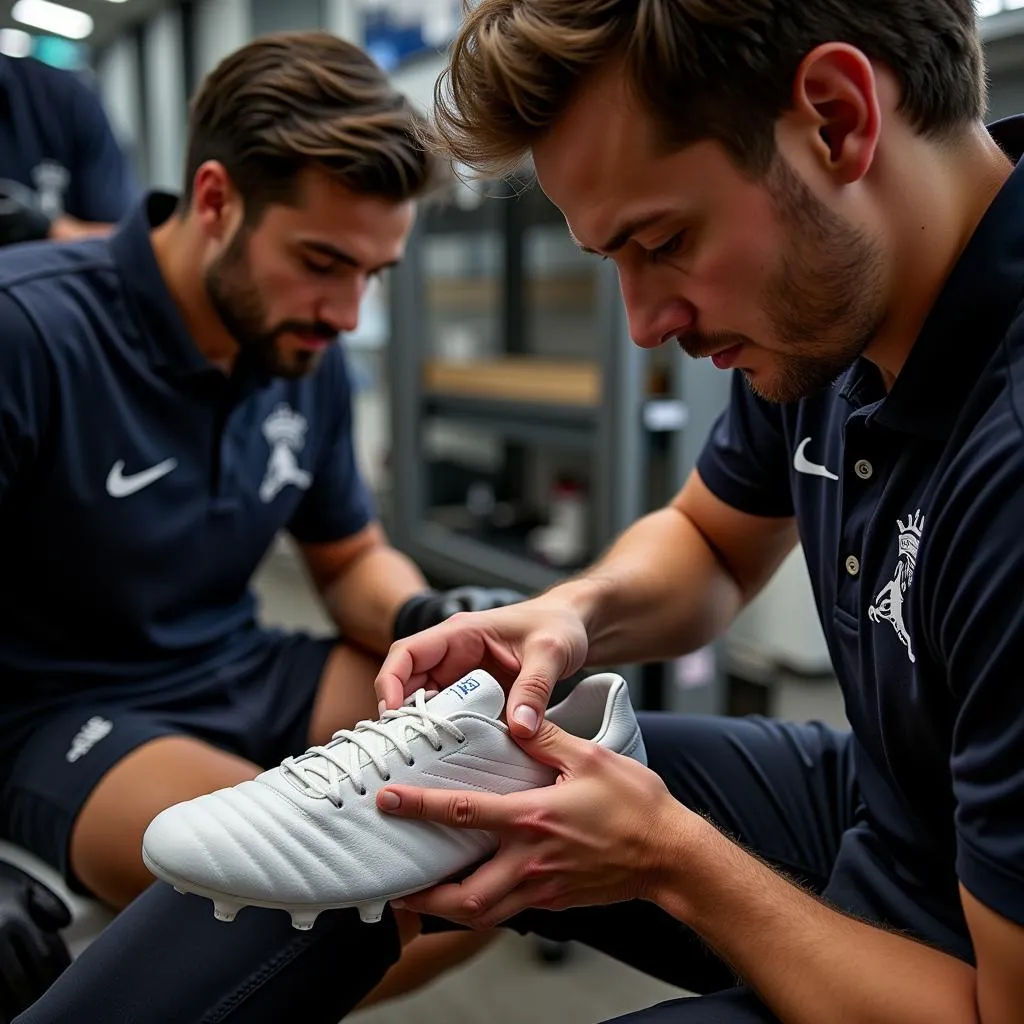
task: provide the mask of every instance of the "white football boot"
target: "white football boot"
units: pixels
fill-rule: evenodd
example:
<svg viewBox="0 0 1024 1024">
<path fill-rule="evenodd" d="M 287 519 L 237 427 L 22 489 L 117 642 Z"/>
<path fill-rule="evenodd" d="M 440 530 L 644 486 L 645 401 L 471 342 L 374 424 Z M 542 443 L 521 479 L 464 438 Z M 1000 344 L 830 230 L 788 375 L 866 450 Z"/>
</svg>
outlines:
<svg viewBox="0 0 1024 1024">
<path fill-rule="evenodd" d="M 143 858 L 150 871 L 179 890 L 213 899 L 215 916 L 229 922 L 244 905 L 289 911 L 294 928 L 309 929 L 323 910 L 356 906 L 364 922 L 379 922 L 387 901 L 430 887 L 479 862 L 497 850 L 497 837 L 492 833 L 391 816 L 378 811 L 375 794 L 388 783 L 505 794 L 553 784 L 556 772 L 525 754 L 498 719 L 504 707 L 504 691 L 488 672 L 474 671 L 427 701 L 422 690 L 401 709 L 386 711 L 382 719 L 337 732 L 329 745 L 314 747 L 249 781 L 170 807 L 154 818 L 143 839 Z M 563 702 L 547 710 L 547 717 L 565 730 L 646 764 L 645 747 L 623 678 L 609 672 L 583 679 Z"/>
</svg>

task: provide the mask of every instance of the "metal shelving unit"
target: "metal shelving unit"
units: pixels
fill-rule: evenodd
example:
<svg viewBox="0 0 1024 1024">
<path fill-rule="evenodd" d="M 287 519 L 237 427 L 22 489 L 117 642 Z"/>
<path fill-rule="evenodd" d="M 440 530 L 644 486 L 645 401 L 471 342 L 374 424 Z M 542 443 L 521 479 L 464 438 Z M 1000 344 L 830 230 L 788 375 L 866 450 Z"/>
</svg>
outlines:
<svg viewBox="0 0 1024 1024">
<path fill-rule="evenodd" d="M 492 184 L 488 196 L 470 209 L 453 204 L 424 209 L 402 262 L 390 278 L 391 336 L 387 363 L 391 398 L 393 496 L 389 527 L 391 540 L 439 582 L 457 584 L 469 581 L 535 592 L 562 580 L 576 567 L 547 564 L 530 551 L 522 535 L 480 532 L 453 526 L 435 500 L 428 437 L 433 423 L 464 433 L 468 447 L 498 444 L 503 475 L 514 493 L 529 490 L 530 458 L 559 452 L 567 462 L 588 465 L 590 529 L 586 565 L 631 523 L 669 498 L 689 472 L 709 425 L 724 403 L 723 376 L 674 352 L 647 353 L 631 343 L 614 266 L 564 248 L 568 238 L 561 213 L 538 190 Z M 666 703 L 656 694 L 668 687 L 673 666 L 616 666 L 628 677 L 638 704 Z M 454 358 L 444 352 L 444 341 L 460 332 L 473 335 L 476 343 Z M 554 269 L 537 266 L 544 244 L 557 251 Z M 663 485 L 651 487 L 653 461 L 660 460 Z"/>
</svg>

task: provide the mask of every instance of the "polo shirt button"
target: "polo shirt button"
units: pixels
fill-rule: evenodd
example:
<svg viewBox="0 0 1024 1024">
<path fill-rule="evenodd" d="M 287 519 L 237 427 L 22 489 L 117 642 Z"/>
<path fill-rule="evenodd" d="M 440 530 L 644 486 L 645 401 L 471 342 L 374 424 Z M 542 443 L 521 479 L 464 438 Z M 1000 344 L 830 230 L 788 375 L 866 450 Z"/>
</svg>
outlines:
<svg viewBox="0 0 1024 1024">
<path fill-rule="evenodd" d="M 854 467 L 854 471 L 859 478 L 863 480 L 869 480 L 873 474 L 873 467 L 869 461 L 862 459 L 857 461 Z"/>
<path fill-rule="evenodd" d="M 847 571 L 850 576 L 857 576 L 860 571 L 860 563 L 856 556 L 851 555 L 846 558 L 845 565 Z"/>
</svg>

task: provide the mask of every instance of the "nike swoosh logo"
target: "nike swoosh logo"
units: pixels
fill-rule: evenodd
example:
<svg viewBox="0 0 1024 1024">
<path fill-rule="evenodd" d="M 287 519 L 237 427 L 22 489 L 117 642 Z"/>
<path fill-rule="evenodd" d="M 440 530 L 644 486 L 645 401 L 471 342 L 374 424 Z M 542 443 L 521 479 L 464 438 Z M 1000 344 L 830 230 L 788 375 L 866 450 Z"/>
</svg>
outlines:
<svg viewBox="0 0 1024 1024">
<path fill-rule="evenodd" d="M 125 465 L 124 460 L 118 460 L 111 469 L 106 480 L 106 488 L 109 495 L 115 498 L 121 498 L 129 496 L 151 485 L 174 470 L 177 466 L 177 459 L 170 458 L 136 474 L 125 476 L 123 472 Z"/>
<path fill-rule="evenodd" d="M 837 482 L 840 478 L 823 465 L 809 461 L 805 454 L 806 448 L 813 438 L 807 437 L 800 442 L 794 457 L 794 467 L 798 472 L 810 475 L 822 477 Z"/>
</svg>

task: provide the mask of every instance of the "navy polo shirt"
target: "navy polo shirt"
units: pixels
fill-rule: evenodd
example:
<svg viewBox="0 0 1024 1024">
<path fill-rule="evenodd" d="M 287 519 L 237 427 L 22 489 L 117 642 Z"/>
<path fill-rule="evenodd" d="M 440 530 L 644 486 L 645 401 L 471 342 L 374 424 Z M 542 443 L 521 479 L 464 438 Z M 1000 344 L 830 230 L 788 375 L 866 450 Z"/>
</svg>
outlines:
<svg viewBox="0 0 1024 1024">
<path fill-rule="evenodd" d="M 861 359 L 833 387 L 794 404 L 770 404 L 755 397 L 739 374 L 734 381 L 731 404 L 713 431 L 697 467 L 708 487 L 732 506 L 757 515 L 796 517 L 819 613 L 854 735 L 856 768 L 869 827 L 884 860 L 899 877 L 912 879 L 950 922 L 960 922 L 958 880 L 982 903 L 1024 926 L 1024 307 L 1024 165 L 1019 165 L 990 207 L 948 279 L 902 371 L 887 395 L 875 366 Z M 991 131 L 1015 163 L 1024 151 L 1024 117 L 994 125 Z"/>
<path fill-rule="evenodd" d="M 67 244 L 33 243 L 0 252 L 0 622 L 0 725 L 35 705 L 51 704 L 85 690 L 113 697 L 120 688 L 154 683 L 166 693 L 174 680 L 213 679 L 217 666 L 244 656 L 262 642 L 248 581 L 279 531 L 286 528 L 301 542 L 328 542 L 354 534 L 371 522 L 370 502 L 353 451 L 351 393 L 342 348 L 333 345 L 315 372 L 300 380 L 266 379 L 239 372 L 230 377 L 203 359 L 163 282 L 149 239 L 149 229 L 170 216 L 176 198 L 154 193 L 130 215 L 112 237 Z"/>
<path fill-rule="evenodd" d="M 126 214 L 134 198 L 132 177 L 97 95 L 73 73 L 48 66 L 31 58 L 0 57 L 0 179 L 12 180 L 36 192 L 45 213 L 53 218 L 63 212 L 82 220 L 114 224 Z"/>
</svg>

